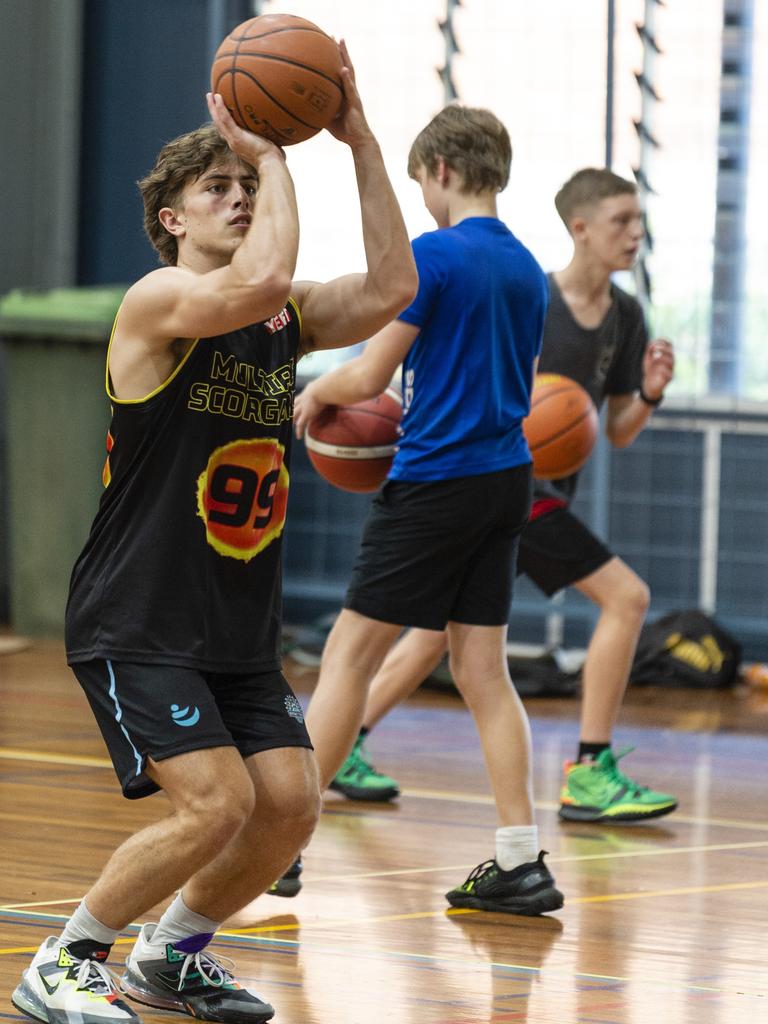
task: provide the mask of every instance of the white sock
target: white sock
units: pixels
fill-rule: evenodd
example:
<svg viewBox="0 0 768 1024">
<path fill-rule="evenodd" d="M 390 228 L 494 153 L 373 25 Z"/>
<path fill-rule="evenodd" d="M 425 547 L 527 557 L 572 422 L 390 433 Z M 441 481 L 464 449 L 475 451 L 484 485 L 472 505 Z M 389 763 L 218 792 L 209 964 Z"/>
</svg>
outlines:
<svg viewBox="0 0 768 1024">
<path fill-rule="evenodd" d="M 91 916 L 83 899 L 67 923 L 61 937 L 61 941 L 65 944 L 86 939 L 94 941 L 98 944 L 112 946 L 120 931 L 109 928 Z"/>
<path fill-rule="evenodd" d="M 163 914 L 151 938 L 151 945 L 169 944 L 176 945 L 193 936 L 207 936 L 206 940 L 203 945 L 207 944 L 221 925 L 221 921 L 214 921 L 192 911 L 185 905 L 181 891 Z"/>
<path fill-rule="evenodd" d="M 523 864 L 535 861 L 539 853 L 538 836 L 538 828 L 535 824 L 526 826 L 507 826 L 496 828 L 496 860 L 502 870 L 509 871 Z"/>
</svg>

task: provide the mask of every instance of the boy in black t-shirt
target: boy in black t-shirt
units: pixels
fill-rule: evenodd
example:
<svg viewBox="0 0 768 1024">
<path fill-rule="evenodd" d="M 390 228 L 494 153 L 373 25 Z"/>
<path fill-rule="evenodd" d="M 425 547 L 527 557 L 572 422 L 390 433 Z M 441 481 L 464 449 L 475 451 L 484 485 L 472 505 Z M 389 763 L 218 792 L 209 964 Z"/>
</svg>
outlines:
<svg viewBox="0 0 768 1024">
<path fill-rule="evenodd" d="M 613 284 L 610 274 L 633 266 L 644 231 L 635 185 L 604 169 L 584 169 L 573 175 L 556 196 L 555 203 L 575 246 L 569 266 L 549 276 L 550 301 L 538 371 L 562 374 L 580 382 L 599 407 L 607 399 L 606 434 L 614 447 L 628 446 L 643 429 L 673 375 L 674 359 L 671 343 L 662 339 L 648 341 L 642 310 L 636 300 Z M 611 739 L 649 600 L 648 586 L 569 510 L 578 479 L 575 475 L 561 481 L 537 481 L 530 519 L 521 536 L 517 568 L 549 596 L 571 585 L 596 604 L 601 612 L 590 642 L 584 667 L 579 749 L 573 762 L 566 763 L 559 815 L 566 820 L 619 822 L 659 817 L 676 809 L 676 798 L 639 785 L 619 770 Z M 330 786 L 353 800 L 390 800 L 400 793 L 395 780 L 374 770 L 362 747 L 364 735 L 394 706 L 411 693 L 441 660 L 446 645 L 443 632 L 412 629 L 394 646 L 371 684 L 363 725 L 355 747 Z"/>
</svg>

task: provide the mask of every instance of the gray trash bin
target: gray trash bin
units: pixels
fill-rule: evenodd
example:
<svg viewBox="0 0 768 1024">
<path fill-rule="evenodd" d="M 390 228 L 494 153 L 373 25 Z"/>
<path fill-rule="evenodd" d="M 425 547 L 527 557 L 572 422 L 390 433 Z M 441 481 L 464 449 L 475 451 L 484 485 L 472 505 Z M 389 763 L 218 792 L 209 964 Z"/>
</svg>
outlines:
<svg viewBox="0 0 768 1024">
<path fill-rule="evenodd" d="M 7 483 L 5 496 L 11 625 L 19 633 L 56 636 L 62 633 L 67 589 L 72 566 L 85 540 L 99 501 L 109 410 L 104 384 L 106 350 L 114 316 L 126 289 L 121 286 L 56 289 L 44 292 L 14 290 L 0 300 L 0 334 L 6 365 L 6 457 Z"/>
</svg>

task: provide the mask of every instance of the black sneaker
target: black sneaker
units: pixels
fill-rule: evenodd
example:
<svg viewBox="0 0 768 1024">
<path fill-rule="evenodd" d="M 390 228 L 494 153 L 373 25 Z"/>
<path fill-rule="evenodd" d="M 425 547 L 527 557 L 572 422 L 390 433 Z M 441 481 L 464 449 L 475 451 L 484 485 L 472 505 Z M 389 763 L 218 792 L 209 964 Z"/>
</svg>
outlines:
<svg viewBox="0 0 768 1024">
<path fill-rule="evenodd" d="M 275 1013 L 274 1008 L 238 982 L 230 971 L 203 948 L 190 952 L 178 948 L 179 944 L 152 944 L 152 938 L 157 925 L 145 924 L 126 963 L 126 970 L 120 980 L 120 990 L 138 1002 L 163 1009 L 184 1013 L 197 1018 L 229 1024 L 260 1024 L 271 1019 Z"/>
<path fill-rule="evenodd" d="M 452 906 L 530 916 L 534 916 L 560 909 L 563 905 L 563 896 L 555 886 L 555 880 L 544 863 L 545 851 L 541 851 L 536 861 L 521 865 L 509 871 L 502 870 L 494 859 L 476 866 L 462 885 L 448 892 L 445 897 Z"/>
<path fill-rule="evenodd" d="M 303 868 L 301 858 L 298 858 L 286 871 L 282 876 L 267 889 L 267 894 L 284 897 L 295 897 L 303 887 L 300 878 Z"/>
</svg>

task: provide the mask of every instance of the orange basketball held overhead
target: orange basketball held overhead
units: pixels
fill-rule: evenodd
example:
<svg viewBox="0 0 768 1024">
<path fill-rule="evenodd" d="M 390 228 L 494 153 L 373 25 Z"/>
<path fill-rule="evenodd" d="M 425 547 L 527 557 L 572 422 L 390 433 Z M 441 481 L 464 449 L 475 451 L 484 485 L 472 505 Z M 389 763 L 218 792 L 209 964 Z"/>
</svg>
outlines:
<svg viewBox="0 0 768 1024">
<path fill-rule="evenodd" d="M 345 491 L 365 493 L 377 490 L 386 477 L 392 462 L 398 437 L 402 409 L 400 396 L 392 388 L 377 397 L 347 406 L 328 406 L 309 424 L 305 432 L 305 442 L 309 458 L 317 472 L 331 484 Z"/>
<path fill-rule="evenodd" d="M 299 17 L 283 14 L 265 14 L 248 20 L 237 26 L 222 42 L 214 57 L 211 74 L 211 91 L 221 94 L 234 119 L 241 127 L 263 136 L 281 147 L 307 140 L 329 125 L 338 113 L 343 97 L 340 50 L 336 42 L 313 23 Z"/>
<path fill-rule="evenodd" d="M 559 479 L 575 473 L 586 463 L 596 441 L 598 429 L 598 414 L 592 399 L 583 387 L 569 378 L 558 374 L 538 374 L 535 379 L 529 416 L 523 421 L 523 428 L 533 460 L 534 474 L 541 479 Z"/>
</svg>

